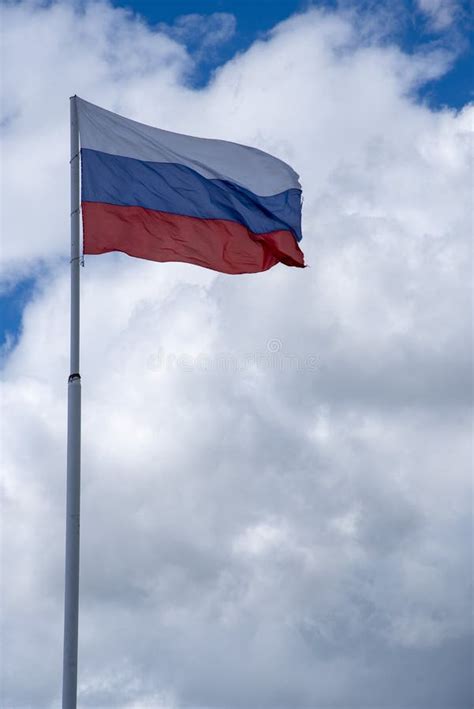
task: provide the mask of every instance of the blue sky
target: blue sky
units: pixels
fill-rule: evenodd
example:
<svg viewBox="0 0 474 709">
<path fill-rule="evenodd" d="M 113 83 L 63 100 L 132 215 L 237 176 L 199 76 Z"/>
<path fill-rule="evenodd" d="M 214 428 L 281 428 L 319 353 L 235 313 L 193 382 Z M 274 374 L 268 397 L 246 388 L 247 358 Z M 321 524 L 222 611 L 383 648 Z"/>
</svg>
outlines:
<svg viewBox="0 0 474 709">
<path fill-rule="evenodd" d="M 311 6 L 326 7 L 330 9 L 340 7 L 355 7 L 372 12 L 380 10 L 384 3 L 362 0 L 354 2 L 350 0 L 318 2 L 307 0 L 212 0 L 184 0 L 156 2 L 152 0 L 134 0 L 130 2 L 114 2 L 115 6 L 129 8 L 143 16 L 150 24 L 163 23 L 173 24 L 179 16 L 195 13 L 206 15 L 216 12 L 232 13 L 236 19 L 236 30 L 234 35 L 209 62 L 204 62 L 198 77 L 198 83 L 206 81 L 214 68 L 231 57 L 237 52 L 244 50 L 256 39 L 261 37 L 279 22 L 297 12 L 303 12 Z M 425 14 L 421 12 L 413 0 L 393 0 L 388 6 L 392 22 L 388 39 L 396 41 L 405 51 L 411 52 L 434 44 L 448 48 L 456 53 L 457 57 L 450 72 L 440 79 L 420 89 L 421 97 L 434 107 L 450 106 L 460 108 L 472 99 L 473 93 L 472 73 L 474 57 L 474 50 L 469 34 L 472 24 L 469 11 L 470 3 L 465 0 L 457 5 L 457 17 L 451 26 L 438 29 L 432 27 Z"/>
<path fill-rule="evenodd" d="M 204 0 L 197 2 L 190 0 L 166 1 L 157 3 L 152 0 L 135 0 L 131 2 L 113 2 L 117 6 L 129 8 L 143 16 L 151 24 L 164 22 L 173 25 L 177 17 L 193 13 L 208 14 L 215 12 L 232 13 L 236 19 L 236 30 L 234 35 L 210 61 L 201 64 L 197 83 L 205 82 L 214 68 L 238 52 L 244 50 L 256 39 L 261 37 L 279 22 L 297 12 L 303 12 L 311 6 L 326 7 L 330 9 L 340 7 L 356 7 L 372 12 L 380 10 L 384 3 L 361 0 L 357 2 L 330 0 L 323 2 L 313 2 L 306 0 L 221 0 L 215 2 Z M 413 0 L 395 0 L 388 4 L 391 20 L 389 39 L 394 40 L 406 51 L 411 52 L 434 44 L 448 48 L 456 53 L 457 57 L 450 72 L 442 78 L 420 89 L 420 96 L 434 107 L 450 106 L 460 108 L 472 99 L 473 90 L 472 75 L 474 52 L 468 30 L 473 28 L 469 10 L 470 3 L 466 1 L 457 4 L 457 16 L 451 27 L 438 29 L 432 27 L 425 14 L 421 12 Z"/>
<path fill-rule="evenodd" d="M 200 58 L 189 81 L 195 88 L 204 85 L 211 79 L 213 71 L 237 53 L 245 50 L 257 39 L 262 37 L 277 24 L 294 13 L 301 12 L 313 5 L 331 8 L 342 7 L 361 9 L 370 13 L 381 10 L 383 3 L 342 1 L 314 2 L 307 0 L 201 0 L 169 0 L 158 2 L 151 0 L 137 0 L 122 2 L 115 0 L 114 5 L 132 10 L 140 15 L 151 25 L 168 25 L 168 31 L 172 34 L 176 25 L 177 18 L 194 13 L 209 15 L 218 12 L 232 14 L 235 18 L 235 31 L 227 39 Z M 437 28 L 426 13 L 421 12 L 415 0 L 396 0 L 387 5 L 389 16 L 387 41 L 395 42 L 405 51 L 409 53 L 436 46 L 451 53 L 453 58 L 452 68 L 445 75 L 420 87 L 419 99 L 440 110 L 445 106 L 458 109 L 470 102 L 473 94 L 472 71 L 474 64 L 474 49 L 470 33 L 472 22 L 469 12 L 469 2 L 465 1 L 456 4 L 455 16 L 450 26 Z M 0 300 L 1 342 L 5 343 L 7 338 L 14 342 L 20 332 L 22 311 L 34 286 L 34 279 L 29 279 L 4 286 Z M 195 49 L 193 37 L 185 37 L 185 42 L 191 54 Z"/>
</svg>

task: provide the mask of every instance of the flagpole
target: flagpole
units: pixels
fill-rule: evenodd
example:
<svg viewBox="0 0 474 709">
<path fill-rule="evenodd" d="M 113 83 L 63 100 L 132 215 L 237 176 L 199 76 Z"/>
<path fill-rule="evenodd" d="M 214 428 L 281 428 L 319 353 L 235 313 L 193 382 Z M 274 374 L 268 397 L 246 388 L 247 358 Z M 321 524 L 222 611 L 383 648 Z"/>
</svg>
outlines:
<svg viewBox="0 0 474 709">
<path fill-rule="evenodd" d="M 71 205 L 70 224 L 71 231 L 70 292 L 70 374 L 68 380 L 67 457 L 66 528 L 64 626 L 62 709 L 76 709 L 77 701 L 78 614 L 79 600 L 80 502 L 80 452 L 81 430 L 81 381 L 79 373 L 80 313 L 80 209 L 79 182 L 79 137 L 76 98 L 74 95 L 70 100 L 70 201 Z"/>
</svg>

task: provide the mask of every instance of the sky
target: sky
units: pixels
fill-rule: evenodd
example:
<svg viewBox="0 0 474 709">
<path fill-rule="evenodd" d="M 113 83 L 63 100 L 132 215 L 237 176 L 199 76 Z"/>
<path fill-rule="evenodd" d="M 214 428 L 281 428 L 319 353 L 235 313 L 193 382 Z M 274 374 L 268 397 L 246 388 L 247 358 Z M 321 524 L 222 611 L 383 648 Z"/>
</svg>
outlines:
<svg viewBox="0 0 474 709">
<path fill-rule="evenodd" d="M 448 65 L 443 73 L 415 87 L 419 99 L 434 108 L 450 107 L 458 110 L 473 100 L 472 68 L 474 64 L 474 50 L 471 35 L 473 28 L 472 6 L 468 0 L 395 0 L 386 3 L 369 0 L 330 0 L 318 3 L 307 0 L 217 0 L 134 0 L 130 2 L 112 2 L 117 9 L 124 9 L 140 17 L 151 27 L 162 31 L 178 40 L 192 56 L 193 60 L 185 83 L 196 88 L 206 87 L 217 69 L 238 54 L 246 51 L 254 41 L 265 38 L 274 26 L 293 14 L 301 14 L 312 7 L 363 13 L 364 23 L 373 22 L 373 15 L 383 17 L 377 31 L 384 33 L 383 41 L 393 41 L 407 53 L 424 52 L 437 48 L 449 56 Z M 18 337 L 21 327 L 24 306 L 34 287 L 34 278 L 16 276 L 0 280 L 0 345 L 7 349 Z M 12 4 L 3 2 L 3 7 Z"/>
<path fill-rule="evenodd" d="M 220 2 L 119 3 L 65 0 L 54 3 L 32 0 L 2 3 L 1 139 L 2 151 L 0 286 L 4 335 L 1 353 L 2 425 L 0 704 L 9 709 L 57 708 L 61 687 L 69 273 L 69 96 L 74 94 L 133 119 L 170 130 L 254 145 L 290 163 L 300 175 L 304 193 L 302 246 L 309 267 L 301 271 L 280 265 L 261 275 L 227 276 L 184 264 L 156 264 L 116 254 L 85 258 L 82 279 L 81 365 L 83 408 L 79 706 L 98 709 L 466 709 L 472 706 L 472 298 L 472 91 L 469 5 L 453 0 L 419 0 L 384 3 Z"/>
</svg>

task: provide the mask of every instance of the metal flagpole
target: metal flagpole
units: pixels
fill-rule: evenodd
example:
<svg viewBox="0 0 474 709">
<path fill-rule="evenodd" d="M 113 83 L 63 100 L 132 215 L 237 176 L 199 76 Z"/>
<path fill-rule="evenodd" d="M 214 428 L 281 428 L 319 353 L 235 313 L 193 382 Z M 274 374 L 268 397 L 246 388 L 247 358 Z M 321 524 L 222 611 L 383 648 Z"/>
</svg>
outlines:
<svg viewBox="0 0 474 709">
<path fill-rule="evenodd" d="M 70 97 L 70 146 L 71 212 L 70 218 L 71 236 L 71 259 L 70 263 L 71 285 L 70 318 L 70 373 L 68 381 L 67 458 L 66 531 L 65 570 L 64 636 L 63 657 L 63 682 L 62 705 L 63 709 L 76 709 L 77 701 L 78 612 L 79 590 L 80 509 L 80 452 L 81 430 L 81 381 L 79 371 L 80 315 L 80 221 L 79 170 L 79 138 L 76 97 Z"/>
</svg>

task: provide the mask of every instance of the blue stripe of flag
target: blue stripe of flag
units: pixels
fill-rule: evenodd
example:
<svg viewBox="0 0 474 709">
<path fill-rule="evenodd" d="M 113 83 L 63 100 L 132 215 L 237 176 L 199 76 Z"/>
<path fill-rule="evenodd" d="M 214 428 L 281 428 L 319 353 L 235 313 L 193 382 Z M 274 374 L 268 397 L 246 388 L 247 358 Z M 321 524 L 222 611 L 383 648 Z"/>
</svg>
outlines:
<svg viewBox="0 0 474 709">
<path fill-rule="evenodd" d="M 301 190 L 291 189 L 276 195 L 261 197 L 234 183 L 218 179 L 208 179 L 186 166 L 171 163 L 149 162 L 110 154 L 88 149 L 82 149 L 82 200 L 88 202 L 100 202 L 123 206 L 133 206 L 180 215 L 208 219 L 229 220 L 242 224 L 254 233 L 260 234 L 289 229 L 299 242 L 301 238 Z"/>
</svg>

